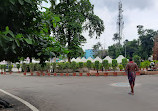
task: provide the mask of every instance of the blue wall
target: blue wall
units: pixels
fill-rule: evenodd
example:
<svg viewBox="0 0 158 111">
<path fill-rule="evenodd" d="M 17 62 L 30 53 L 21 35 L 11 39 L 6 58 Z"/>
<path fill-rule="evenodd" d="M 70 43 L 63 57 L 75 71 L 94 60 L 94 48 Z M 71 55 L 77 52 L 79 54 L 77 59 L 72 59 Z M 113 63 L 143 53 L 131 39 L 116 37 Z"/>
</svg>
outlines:
<svg viewBox="0 0 158 111">
<path fill-rule="evenodd" d="M 85 57 L 87 60 L 90 56 L 93 60 L 94 59 L 93 54 L 94 56 L 94 53 L 92 49 L 86 49 L 85 52 Z"/>
</svg>

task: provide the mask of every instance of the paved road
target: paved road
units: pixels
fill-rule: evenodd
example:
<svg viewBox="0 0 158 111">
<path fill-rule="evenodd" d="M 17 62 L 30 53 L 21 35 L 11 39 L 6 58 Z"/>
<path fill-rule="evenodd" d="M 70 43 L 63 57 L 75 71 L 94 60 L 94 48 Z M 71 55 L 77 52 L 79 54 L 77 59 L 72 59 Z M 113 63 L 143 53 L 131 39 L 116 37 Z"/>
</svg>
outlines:
<svg viewBox="0 0 158 111">
<path fill-rule="evenodd" d="M 23 76 L 15 75 L 0 75 L 0 88 L 21 98 L 29 102 L 36 107 L 41 111 L 158 111 L 158 75 L 137 76 L 136 82 L 140 85 L 136 87 L 134 96 L 128 94 L 130 88 L 124 87 L 116 87 L 109 85 L 113 83 L 127 82 L 127 78 L 125 76 L 111 77 L 113 76 L 105 77 L 55 77 L 53 76 L 49 77 Z M 19 111 L 29 111 L 28 107 L 23 109 Z M 18 103 L 14 103 L 15 105 Z"/>
</svg>

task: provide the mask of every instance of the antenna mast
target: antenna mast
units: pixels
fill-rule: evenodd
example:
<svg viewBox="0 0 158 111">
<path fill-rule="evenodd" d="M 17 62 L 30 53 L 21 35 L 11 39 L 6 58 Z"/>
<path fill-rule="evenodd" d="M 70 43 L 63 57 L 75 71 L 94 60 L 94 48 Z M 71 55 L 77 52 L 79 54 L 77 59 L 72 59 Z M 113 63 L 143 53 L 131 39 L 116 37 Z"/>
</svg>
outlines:
<svg viewBox="0 0 158 111">
<path fill-rule="evenodd" d="M 118 6 L 119 12 L 117 24 L 118 26 L 118 34 L 119 40 L 119 44 L 121 44 L 122 34 L 122 32 L 124 24 L 123 20 L 123 16 L 122 11 L 123 13 L 122 6 L 122 2 L 120 1 Z"/>
</svg>

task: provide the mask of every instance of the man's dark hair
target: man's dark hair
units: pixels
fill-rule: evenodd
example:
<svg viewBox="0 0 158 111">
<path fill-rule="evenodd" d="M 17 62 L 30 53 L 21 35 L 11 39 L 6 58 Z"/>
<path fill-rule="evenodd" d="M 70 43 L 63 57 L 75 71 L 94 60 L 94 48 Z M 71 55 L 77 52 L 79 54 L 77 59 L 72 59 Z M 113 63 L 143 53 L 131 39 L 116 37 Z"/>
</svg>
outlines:
<svg viewBox="0 0 158 111">
<path fill-rule="evenodd" d="M 132 57 L 130 57 L 129 61 L 132 61 Z"/>
</svg>

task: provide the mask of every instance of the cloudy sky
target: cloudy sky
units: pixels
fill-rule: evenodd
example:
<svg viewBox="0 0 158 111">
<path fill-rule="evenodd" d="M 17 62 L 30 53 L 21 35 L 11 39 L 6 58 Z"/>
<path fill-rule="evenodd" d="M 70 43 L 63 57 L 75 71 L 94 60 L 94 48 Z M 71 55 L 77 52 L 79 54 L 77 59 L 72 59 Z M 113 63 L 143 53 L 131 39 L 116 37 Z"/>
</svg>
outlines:
<svg viewBox="0 0 158 111">
<path fill-rule="evenodd" d="M 151 29 L 158 30 L 158 0 L 121 0 L 122 2 L 123 6 L 123 18 L 124 22 L 123 37 L 123 41 L 126 39 L 131 40 L 136 39 L 138 38 L 136 25 L 143 25 L 145 29 L 146 28 Z M 105 27 L 105 31 L 103 33 L 100 37 L 100 39 L 90 39 L 86 33 L 84 33 L 85 37 L 87 38 L 87 42 L 83 47 L 84 51 L 86 49 L 91 49 L 93 45 L 97 43 L 97 42 L 101 42 L 102 46 L 106 49 L 111 45 L 115 43 L 112 39 L 113 38 L 113 34 L 117 32 L 117 25 L 116 25 L 118 13 L 118 3 L 120 0 L 94 0 L 90 0 L 91 2 L 94 6 L 94 13 L 101 18 L 104 22 Z M 48 7 L 50 5 L 44 3 L 43 5 Z"/>
</svg>

